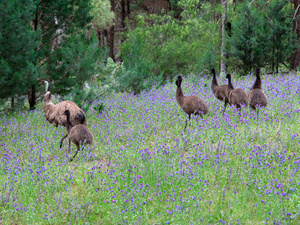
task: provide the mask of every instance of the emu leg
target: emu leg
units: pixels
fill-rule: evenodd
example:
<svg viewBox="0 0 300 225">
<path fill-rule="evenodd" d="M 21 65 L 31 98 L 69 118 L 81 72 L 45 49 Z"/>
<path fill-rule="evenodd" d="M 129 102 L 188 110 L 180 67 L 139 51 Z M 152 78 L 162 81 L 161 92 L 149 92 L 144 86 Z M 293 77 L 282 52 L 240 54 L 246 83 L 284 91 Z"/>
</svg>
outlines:
<svg viewBox="0 0 300 225">
<path fill-rule="evenodd" d="M 242 105 L 238 104 L 237 103 L 236 108 L 238 111 L 239 116 L 241 116 L 241 106 Z"/>
<path fill-rule="evenodd" d="M 188 119 L 187 118 L 186 120 L 186 124 L 184 129 L 186 129 L 188 122 L 189 119 L 190 122 L 190 116 L 191 118 L 190 114 Z"/>
<path fill-rule="evenodd" d="M 60 140 L 59 144 L 60 142 L 60 148 L 62 148 L 63 140 L 69 135 L 67 134 Z"/>
<path fill-rule="evenodd" d="M 69 144 L 68 153 L 70 153 L 71 144 L 71 140 L 69 138 Z"/>
<path fill-rule="evenodd" d="M 73 161 L 73 160 L 77 154 L 80 150 L 80 146 L 78 144 L 77 146 L 77 150 L 73 157 L 70 159 L 70 162 Z"/>
<path fill-rule="evenodd" d="M 223 111 L 223 115 L 224 115 L 226 108 L 227 104 L 228 104 L 225 98 L 225 102 Z"/>
</svg>

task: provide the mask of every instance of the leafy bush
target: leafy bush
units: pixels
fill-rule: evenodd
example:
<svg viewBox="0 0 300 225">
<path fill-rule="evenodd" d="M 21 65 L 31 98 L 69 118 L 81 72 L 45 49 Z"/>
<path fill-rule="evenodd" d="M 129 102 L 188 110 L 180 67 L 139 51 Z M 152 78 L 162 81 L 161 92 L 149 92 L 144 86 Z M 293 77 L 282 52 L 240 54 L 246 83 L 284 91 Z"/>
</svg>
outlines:
<svg viewBox="0 0 300 225">
<path fill-rule="evenodd" d="M 206 3 L 202 5 L 201 13 L 196 2 L 185 1 L 181 0 L 178 4 L 185 10 L 180 21 L 173 18 L 172 13 L 168 15 L 155 15 L 145 16 L 141 15 L 137 18 L 138 23 L 135 29 L 127 33 L 127 38 L 121 47 L 121 55 L 124 62 L 124 69 L 120 80 L 125 89 L 130 90 L 130 88 L 136 93 L 147 87 L 146 86 L 154 82 L 165 82 L 168 78 L 172 78 L 179 73 L 199 73 L 200 70 L 210 69 L 217 64 L 219 48 L 218 48 L 220 39 L 219 35 L 215 35 L 218 31 L 217 23 L 213 22 L 207 22 L 210 20 L 209 13 L 211 10 L 211 5 Z"/>
</svg>

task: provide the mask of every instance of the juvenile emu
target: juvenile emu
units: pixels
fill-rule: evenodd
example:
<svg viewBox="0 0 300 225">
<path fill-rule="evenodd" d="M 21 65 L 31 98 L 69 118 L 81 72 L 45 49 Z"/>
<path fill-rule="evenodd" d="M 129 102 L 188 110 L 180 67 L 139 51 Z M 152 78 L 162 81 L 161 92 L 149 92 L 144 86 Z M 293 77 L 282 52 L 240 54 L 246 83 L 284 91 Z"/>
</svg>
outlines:
<svg viewBox="0 0 300 225">
<path fill-rule="evenodd" d="M 231 75 L 229 74 L 228 73 L 226 77 L 228 80 L 228 101 L 230 105 L 235 105 L 237 109 L 239 109 L 241 108 L 241 104 L 248 106 L 248 101 L 246 92 L 240 88 L 236 89 L 235 90 L 231 82 Z M 227 104 L 225 102 L 225 105 L 223 113 L 224 114 L 226 107 Z"/>
<path fill-rule="evenodd" d="M 258 67 L 256 70 L 256 79 L 248 94 L 249 104 L 252 109 L 255 110 L 257 106 L 262 107 L 266 107 L 267 105 L 267 99 L 265 95 L 262 90 L 262 84 L 260 74 L 260 70 Z"/>
<path fill-rule="evenodd" d="M 49 85 L 50 84 L 46 81 L 42 81 L 46 87 L 46 93 L 44 96 L 44 110 L 46 119 L 56 127 L 59 125 L 66 127 L 67 126 L 67 122 L 66 117 L 61 114 L 66 111 L 64 110 L 68 110 L 72 113 L 71 114 L 70 120 L 73 125 L 81 124 L 85 124 L 86 126 L 86 116 L 85 114 L 74 102 L 70 101 L 63 101 L 55 105 L 52 101 L 52 96 L 50 92 L 48 91 Z"/>
<path fill-rule="evenodd" d="M 83 145 L 88 144 L 88 145 L 92 144 L 93 140 L 93 136 L 91 132 L 88 127 L 83 124 L 80 124 L 73 126 L 70 120 L 70 112 L 69 110 L 65 110 L 65 112 L 61 114 L 66 116 L 67 126 L 66 125 L 67 130 L 67 134 L 60 140 L 60 148 L 62 147 L 62 143 L 65 138 L 69 136 L 69 152 L 70 150 L 71 145 L 71 141 L 77 146 L 77 150 L 75 154 L 70 160 L 71 162 L 80 150 L 80 145 Z"/>
<path fill-rule="evenodd" d="M 192 114 L 198 115 L 198 114 L 202 116 L 207 114 L 209 112 L 209 108 L 205 102 L 203 100 L 196 96 L 184 96 L 181 86 L 182 81 L 182 77 L 180 76 L 178 76 L 175 83 L 177 86 L 176 95 L 176 99 L 178 103 L 185 113 L 187 113 L 189 117 L 186 121 L 185 129 L 186 129 L 188 120 L 190 120 Z"/>
</svg>

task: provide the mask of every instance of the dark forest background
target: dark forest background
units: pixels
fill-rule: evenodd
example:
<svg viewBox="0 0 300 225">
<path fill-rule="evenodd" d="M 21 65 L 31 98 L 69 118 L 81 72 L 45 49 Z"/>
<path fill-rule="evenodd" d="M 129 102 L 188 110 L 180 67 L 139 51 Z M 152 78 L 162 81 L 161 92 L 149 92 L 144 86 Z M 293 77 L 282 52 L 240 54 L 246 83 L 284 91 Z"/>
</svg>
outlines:
<svg viewBox="0 0 300 225">
<path fill-rule="evenodd" d="M 300 59 L 299 41 L 300 37 L 300 0 L 233 0 L 229 1 L 219 0 L 50 0 L 5 1 L 0 0 L 0 104 L 3 108 L 19 109 L 27 105 L 32 111 L 41 99 L 44 92 L 40 81 L 49 80 L 51 92 L 60 96 L 71 97 L 80 105 L 87 101 L 91 101 L 111 91 L 124 91 L 138 93 L 145 89 L 163 84 L 178 74 L 207 74 L 214 67 L 222 74 L 235 71 L 238 75 L 247 75 L 257 67 L 261 67 L 268 73 L 277 73 L 281 70 L 298 70 Z M 84 86 L 89 86 L 89 91 L 84 91 Z"/>
</svg>

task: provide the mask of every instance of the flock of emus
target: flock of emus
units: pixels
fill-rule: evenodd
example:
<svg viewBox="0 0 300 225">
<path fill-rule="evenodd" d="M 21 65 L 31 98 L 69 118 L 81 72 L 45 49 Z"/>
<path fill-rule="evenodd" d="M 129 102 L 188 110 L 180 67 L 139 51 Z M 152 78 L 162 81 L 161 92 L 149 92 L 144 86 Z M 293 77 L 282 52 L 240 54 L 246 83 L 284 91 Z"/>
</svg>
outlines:
<svg viewBox="0 0 300 225">
<path fill-rule="evenodd" d="M 60 141 L 60 147 L 62 147 L 62 143 L 65 138 L 69 137 L 69 150 L 70 152 L 71 141 L 77 146 L 77 150 L 74 156 L 69 160 L 72 161 L 79 151 L 82 144 L 91 144 L 93 141 L 93 136 L 86 124 L 86 116 L 82 109 L 79 108 L 74 102 L 68 101 L 63 101 L 55 105 L 52 101 L 52 96 L 49 90 L 49 83 L 44 80 L 44 84 L 46 87 L 46 93 L 44 96 L 44 110 L 46 119 L 56 127 L 59 125 L 66 127 L 67 133 Z M 211 88 L 216 98 L 221 101 L 225 102 L 223 113 L 224 114 L 227 104 L 235 105 L 237 109 L 240 109 L 242 104 L 248 106 L 248 100 L 250 103 L 250 107 L 255 110 L 257 106 L 260 107 L 265 107 L 267 104 L 267 99 L 262 89 L 260 74 L 260 69 L 256 69 L 256 79 L 248 94 L 243 90 L 239 88 L 236 90 L 231 82 L 231 75 L 227 73 L 228 84 L 219 86 L 216 77 L 215 69 L 212 69 L 213 79 L 212 78 Z M 182 81 L 182 77 L 178 75 L 176 82 L 177 87 L 176 94 L 176 100 L 185 113 L 187 113 L 189 117 L 186 121 L 185 129 L 187 125 L 187 121 L 191 119 L 191 114 L 203 116 L 209 112 L 209 108 L 203 100 L 197 96 L 184 96 L 181 86 Z"/>
<path fill-rule="evenodd" d="M 242 104 L 248 106 L 250 101 L 250 107 L 255 110 L 259 107 L 263 107 L 267 106 L 267 99 L 265 95 L 262 90 L 262 87 L 260 74 L 260 70 L 261 69 L 257 68 L 255 73 L 256 75 L 256 79 L 248 94 L 243 90 L 241 88 L 235 89 L 231 81 L 231 75 L 227 73 L 228 84 L 219 86 L 216 78 L 216 74 L 214 69 L 212 69 L 213 79 L 212 78 L 211 88 L 213 93 L 218 100 L 225 102 L 223 113 L 224 114 L 227 104 L 235 105 L 237 109 L 240 109 Z M 204 115 L 209 112 L 209 108 L 205 102 L 197 96 L 184 96 L 181 86 L 182 81 L 182 77 L 178 75 L 176 82 L 177 87 L 176 94 L 176 99 L 178 103 L 185 113 L 187 113 L 189 117 L 186 121 L 185 129 L 188 121 L 191 117 L 191 114 L 200 115 Z"/>
</svg>

